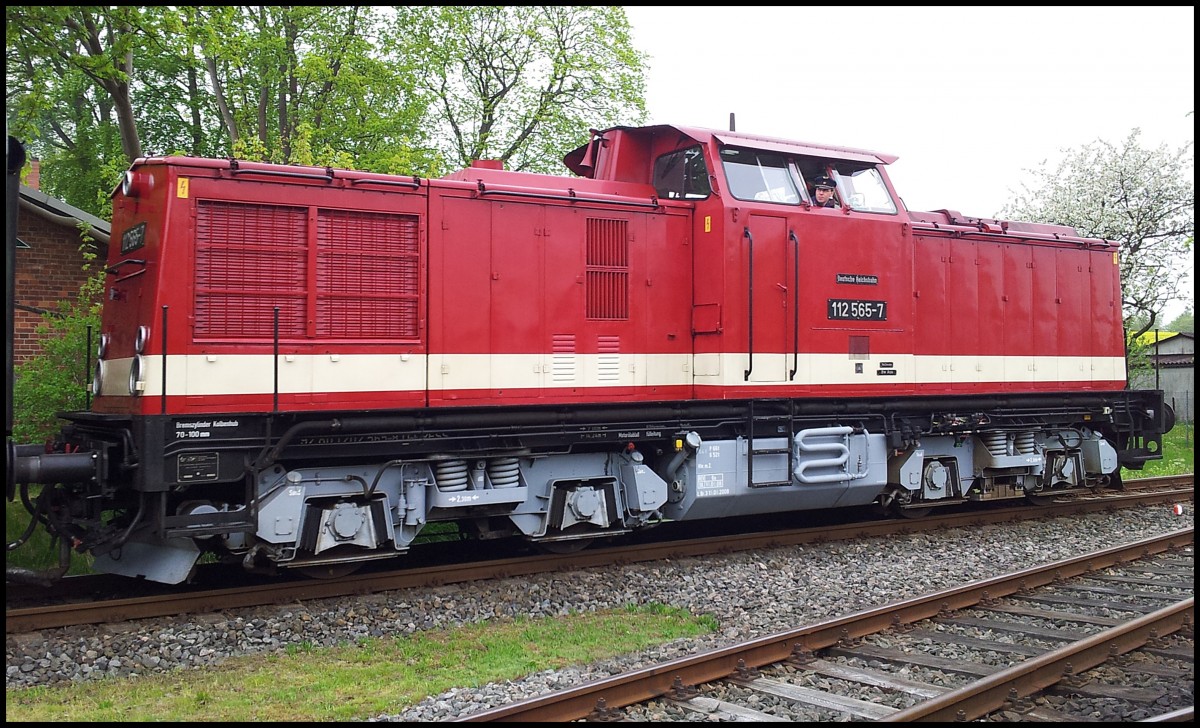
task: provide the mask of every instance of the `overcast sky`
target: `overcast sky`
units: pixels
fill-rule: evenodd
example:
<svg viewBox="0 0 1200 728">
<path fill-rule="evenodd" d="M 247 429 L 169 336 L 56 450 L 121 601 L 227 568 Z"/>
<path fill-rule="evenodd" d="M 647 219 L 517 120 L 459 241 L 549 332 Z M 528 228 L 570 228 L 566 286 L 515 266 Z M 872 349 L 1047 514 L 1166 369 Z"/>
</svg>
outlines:
<svg viewBox="0 0 1200 728">
<path fill-rule="evenodd" d="M 861 148 L 899 156 L 888 172 L 907 207 L 913 210 L 951 209 L 988 218 L 998 212 L 1025 177 L 1024 171 L 1059 160 L 1063 149 L 1075 149 L 1100 139 L 1120 145 L 1136 127 L 1143 147 L 1155 148 L 1162 142 L 1173 151 L 1194 139 L 1194 6 L 1096 7 L 872 7 L 832 4 L 826 7 L 699 6 L 625 6 L 637 48 L 650 56 L 646 99 L 650 121 L 728 130 L 730 112 L 735 114 L 737 130 L 797 140 Z"/>
</svg>

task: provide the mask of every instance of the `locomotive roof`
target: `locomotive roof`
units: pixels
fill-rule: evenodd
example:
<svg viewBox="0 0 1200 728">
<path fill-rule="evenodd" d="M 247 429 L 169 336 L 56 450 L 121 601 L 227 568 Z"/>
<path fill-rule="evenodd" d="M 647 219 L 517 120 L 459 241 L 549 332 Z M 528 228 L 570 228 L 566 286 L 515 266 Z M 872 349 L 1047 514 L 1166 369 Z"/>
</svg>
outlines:
<svg viewBox="0 0 1200 728">
<path fill-rule="evenodd" d="M 679 142 L 687 139 L 706 146 L 715 140 L 721 144 L 869 164 L 887 165 L 897 161 L 898 156 L 868 150 L 787 140 L 758 134 L 665 124 L 645 126 L 613 126 L 602 131 L 592 130 L 592 141 L 573 150 L 562 158 L 566 167 L 578 177 L 536 174 L 536 187 L 540 190 L 551 189 L 570 194 L 585 193 L 595 196 L 643 197 L 661 204 L 648 180 L 625 178 L 617 179 L 596 179 L 593 166 L 585 163 L 587 152 L 597 138 L 608 134 L 617 147 L 628 146 L 633 156 L 646 155 L 652 147 L 680 147 Z M 1081 237 L 1074 227 L 1058 224 L 1002 220 L 969 216 L 955 210 L 940 209 L 926 212 L 905 210 L 911 222 L 919 226 L 951 231 L 991 233 L 1078 242 L 1090 246 L 1117 247 L 1117 242 Z M 266 173 L 328 182 L 336 178 L 351 180 L 378 180 L 389 184 L 397 176 L 370 172 L 223 159 L 172 156 L 140 158 L 131 166 L 162 164 L 243 172 L 262 171 Z M 530 173 L 505 170 L 499 162 L 483 161 L 424 183 L 466 183 L 474 185 L 507 186 L 515 190 L 532 191 Z M 415 177 L 407 177 L 418 186 L 423 182 Z M 619 137 L 633 144 L 621 145 Z"/>
<path fill-rule="evenodd" d="M 899 158 L 895 155 L 854 148 L 804 142 L 742 132 L 713 130 L 705 128 L 673 125 L 637 126 L 616 126 L 597 132 L 600 136 L 615 131 L 637 136 L 651 137 L 668 133 L 684 135 L 702 144 L 708 144 L 714 139 L 725 145 L 740 146 L 794 154 L 834 158 L 872 163 L 891 164 Z M 591 169 L 582 163 L 590 142 L 573 150 L 564 156 L 564 164 L 575 174 L 586 177 L 590 175 Z"/>
<path fill-rule="evenodd" d="M 897 160 L 899 156 L 855 148 L 796 141 L 755 134 L 729 131 L 721 131 L 690 127 L 673 127 L 700 141 L 705 141 L 709 138 L 715 138 L 723 144 L 758 148 L 794 154 L 828 157 L 885 164 L 891 164 Z"/>
</svg>

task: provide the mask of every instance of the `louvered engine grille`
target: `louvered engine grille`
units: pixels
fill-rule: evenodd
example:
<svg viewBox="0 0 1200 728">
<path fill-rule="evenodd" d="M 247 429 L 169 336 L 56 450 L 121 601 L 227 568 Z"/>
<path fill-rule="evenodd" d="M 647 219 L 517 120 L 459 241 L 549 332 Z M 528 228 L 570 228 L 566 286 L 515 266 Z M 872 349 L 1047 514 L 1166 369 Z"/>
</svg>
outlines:
<svg viewBox="0 0 1200 728">
<path fill-rule="evenodd" d="M 627 230 L 628 224 L 625 220 L 592 218 L 587 220 L 586 281 L 586 314 L 588 319 L 599 320 L 623 320 L 628 318 L 629 247 Z"/>
<path fill-rule="evenodd" d="M 274 307 L 279 306 L 280 337 L 298 337 L 306 335 L 307 266 L 307 208 L 200 201 L 197 212 L 195 283 L 195 331 L 197 337 L 214 338 L 238 337 L 271 338 L 273 334 Z"/>
<path fill-rule="evenodd" d="M 343 338 L 415 338 L 417 334 L 419 283 L 419 247 L 418 224 L 416 216 L 321 210 L 318 219 L 317 294 L 317 336 Z"/>
<path fill-rule="evenodd" d="M 280 308 L 280 337 L 289 338 L 414 339 L 418 337 L 420 252 L 418 216 L 318 209 L 314 270 L 309 267 L 309 207 L 200 201 L 197 216 L 195 289 L 196 337 L 201 338 L 273 338 L 274 307 Z"/>
</svg>

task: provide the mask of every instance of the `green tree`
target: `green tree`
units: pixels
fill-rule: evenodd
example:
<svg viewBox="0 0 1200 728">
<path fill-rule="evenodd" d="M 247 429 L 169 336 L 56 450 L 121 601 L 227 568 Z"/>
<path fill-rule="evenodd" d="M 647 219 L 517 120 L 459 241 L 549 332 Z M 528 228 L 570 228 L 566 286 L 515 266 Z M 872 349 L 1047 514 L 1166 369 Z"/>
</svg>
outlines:
<svg viewBox="0 0 1200 728">
<path fill-rule="evenodd" d="M 200 156 L 227 154 L 228 144 L 223 143 L 209 96 L 201 86 L 200 66 L 183 33 L 180 12 L 165 6 L 9 6 L 6 10 L 7 65 L 6 74 L 10 132 L 25 142 L 31 154 L 41 160 L 41 186 L 44 191 L 101 217 L 109 217 L 110 194 L 121 173 L 139 156 L 184 153 Z"/>
<path fill-rule="evenodd" d="M 42 190 L 102 217 L 108 217 L 109 195 L 120 174 L 138 156 L 186 153 L 434 176 L 483 156 L 502 159 L 515 169 L 561 171 L 560 156 L 586 139 L 587 127 L 640 122 L 644 117 L 644 58 L 633 47 L 622 7 L 564 6 L 320 6 L 8 6 L 6 73 L 10 128 L 42 162 Z"/>
<path fill-rule="evenodd" d="M 1139 145 L 1140 130 L 1134 129 L 1120 146 L 1101 140 L 1073 150 L 1064 150 L 1065 156 L 1055 169 L 1042 168 L 1030 171 L 1033 182 L 1023 184 L 1020 193 L 999 213 L 1007 218 L 1072 225 L 1082 236 L 1107 239 L 1119 243 L 1120 271 L 1123 284 L 1123 311 L 1127 326 L 1135 337 L 1162 324 L 1158 320 L 1167 304 L 1187 294 L 1183 277 L 1177 274 L 1183 259 L 1191 254 L 1194 235 L 1194 186 L 1189 180 L 1195 166 L 1191 143 L 1173 152 L 1164 145 L 1149 150 Z"/>
<path fill-rule="evenodd" d="M 1190 308 L 1178 316 L 1166 326 L 1166 330 L 1178 332 L 1194 333 L 1194 311 Z"/>
<path fill-rule="evenodd" d="M 187 9 L 181 14 L 202 63 L 225 138 L 235 156 L 285 163 L 330 165 L 384 172 L 429 172 L 435 158 L 422 129 L 428 102 L 414 87 L 421 63 L 420 54 L 409 56 L 391 49 L 381 40 L 386 24 L 409 11 L 401 7 L 391 12 L 368 6 L 326 6 L 317 8 L 285 6 L 211 7 Z"/>
<path fill-rule="evenodd" d="M 9 110 L 9 132 L 25 141 L 31 155 L 42 160 L 42 186 L 67 202 L 105 217 L 108 213 L 106 196 L 116 178 L 112 170 L 124 168 L 132 158 L 141 154 L 140 140 L 136 134 L 129 81 L 135 30 L 140 25 L 135 8 L 86 8 L 66 6 L 10 6 L 6 8 L 6 104 Z"/>
<path fill-rule="evenodd" d="M 42 352 L 16 366 L 14 373 L 13 410 L 13 438 L 15 442 L 43 442 L 55 436 L 62 424 L 54 414 L 60 411 L 86 410 L 91 374 L 82 367 L 86 358 L 80 353 L 89 351 L 88 340 L 90 334 L 92 350 L 98 342 L 102 294 L 104 290 L 105 273 L 101 270 L 90 275 L 81 287 L 77 298 L 60 302 L 58 310 L 44 314 L 37 331 L 43 337 Z M 89 260 L 84 270 L 91 269 L 90 255 Z"/>
<path fill-rule="evenodd" d="M 633 48 L 629 23 L 622 8 L 614 6 L 434 6 L 412 10 L 393 26 L 392 42 L 409 56 L 423 55 L 427 60 L 424 72 L 418 76 L 418 83 L 434 100 L 431 137 L 450 166 L 465 166 L 475 159 L 497 159 L 513 170 L 562 173 L 561 155 L 587 141 L 587 128 L 644 122 L 645 55 Z"/>
</svg>

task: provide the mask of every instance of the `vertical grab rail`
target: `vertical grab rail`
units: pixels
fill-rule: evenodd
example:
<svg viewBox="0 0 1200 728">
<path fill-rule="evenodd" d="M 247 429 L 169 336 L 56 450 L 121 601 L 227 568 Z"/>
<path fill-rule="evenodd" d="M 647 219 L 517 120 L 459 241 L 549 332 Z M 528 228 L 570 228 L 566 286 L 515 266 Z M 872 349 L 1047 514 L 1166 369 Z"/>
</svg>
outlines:
<svg viewBox="0 0 1200 728">
<path fill-rule="evenodd" d="M 275 306 L 273 312 L 273 413 L 278 413 L 279 409 L 279 326 L 280 306 Z"/>
<path fill-rule="evenodd" d="M 160 401 L 161 413 L 165 415 L 167 411 L 167 351 L 168 353 L 167 340 L 168 306 L 164 304 L 161 308 L 161 332 L 160 336 L 161 366 L 161 376 L 162 380 Z"/>
<path fill-rule="evenodd" d="M 755 426 L 754 401 L 752 398 L 748 403 L 747 459 L 747 488 L 754 488 L 753 469 L 754 457 L 755 453 L 754 444 L 754 430 Z"/>
<path fill-rule="evenodd" d="M 798 368 L 799 309 L 799 247 L 798 238 L 793 230 L 789 230 L 789 238 L 794 247 L 794 270 L 793 293 L 793 365 L 789 375 L 789 381 L 793 381 Z"/>
<path fill-rule="evenodd" d="M 748 381 L 753 368 L 753 302 L 754 298 L 753 291 L 753 278 L 754 262 L 753 239 L 749 227 L 744 226 L 744 236 L 747 240 L 749 245 L 748 288 L 748 368 L 744 370 L 744 380 Z"/>
<path fill-rule="evenodd" d="M 90 356 L 92 349 L 92 326 L 88 325 L 86 328 L 85 364 L 83 380 L 85 384 L 85 409 L 90 410 L 92 391 L 94 385 L 92 381 L 92 368 Z"/>
</svg>

